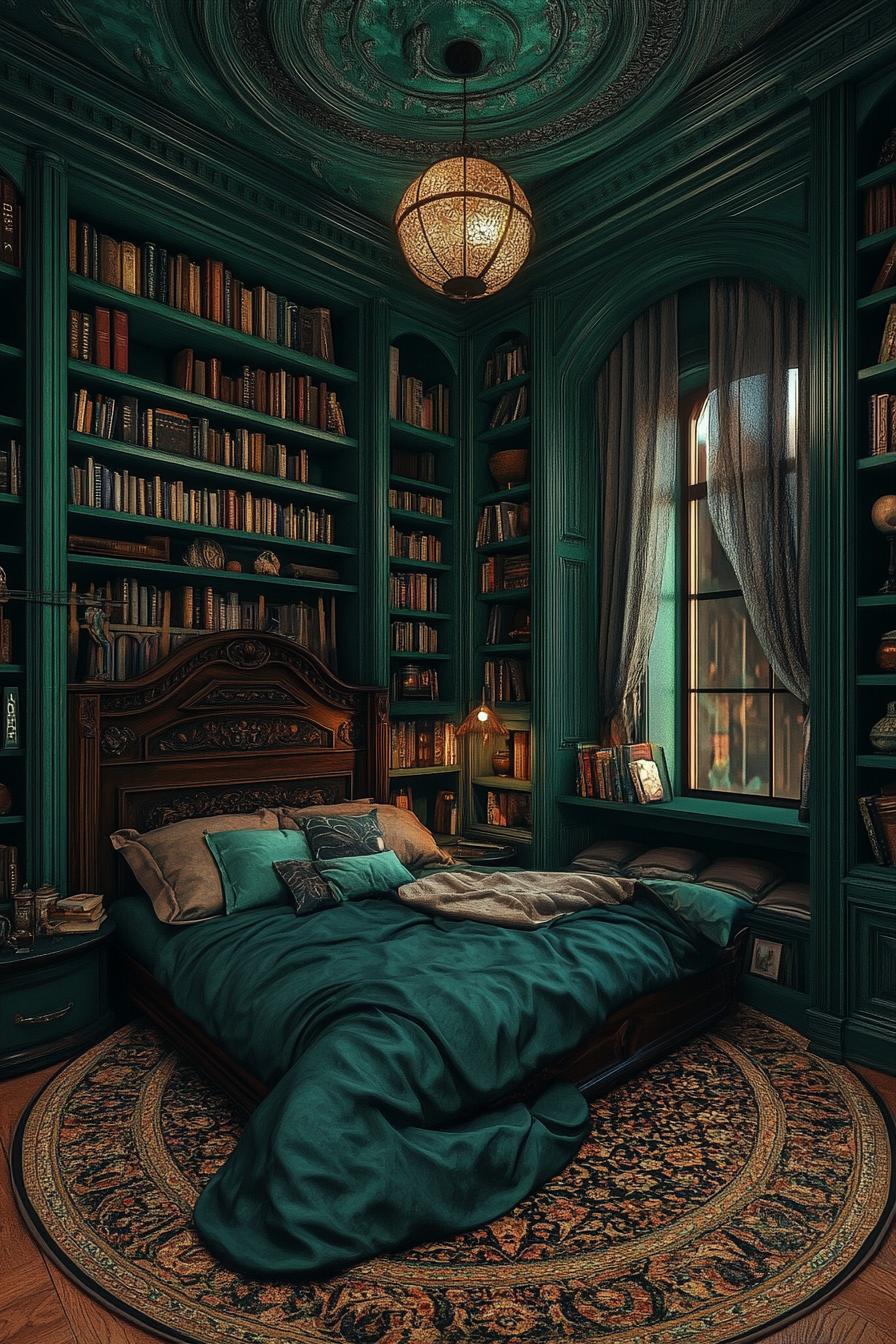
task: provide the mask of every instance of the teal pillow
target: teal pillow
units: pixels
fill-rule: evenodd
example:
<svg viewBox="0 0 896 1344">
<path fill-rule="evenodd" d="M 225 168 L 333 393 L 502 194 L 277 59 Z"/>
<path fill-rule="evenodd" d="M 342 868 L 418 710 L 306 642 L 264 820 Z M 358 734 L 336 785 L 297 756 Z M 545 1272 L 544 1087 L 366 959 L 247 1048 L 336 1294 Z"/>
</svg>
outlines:
<svg viewBox="0 0 896 1344">
<path fill-rule="evenodd" d="M 673 912 L 717 946 L 726 947 L 730 941 L 734 927 L 740 915 L 751 909 L 753 904 L 749 899 L 696 883 L 659 879 L 641 882 Z"/>
<path fill-rule="evenodd" d="M 327 860 L 319 860 L 316 865 L 318 872 L 339 899 L 346 901 L 393 891 L 400 886 L 414 881 L 413 874 L 406 869 L 393 850 L 386 850 L 378 853 L 339 857 Z"/>
<path fill-rule="evenodd" d="M 221 875 L 226 914 L 235 913 L 254 908 L 285 903 L 288 897 L 288 889 L 273 865 L 288 860 L 311 860 L 311 851 L 302 831 L 280 829 L 268 831 L 247 830 L 206 833 L 205 839 Z"/>
</svg>

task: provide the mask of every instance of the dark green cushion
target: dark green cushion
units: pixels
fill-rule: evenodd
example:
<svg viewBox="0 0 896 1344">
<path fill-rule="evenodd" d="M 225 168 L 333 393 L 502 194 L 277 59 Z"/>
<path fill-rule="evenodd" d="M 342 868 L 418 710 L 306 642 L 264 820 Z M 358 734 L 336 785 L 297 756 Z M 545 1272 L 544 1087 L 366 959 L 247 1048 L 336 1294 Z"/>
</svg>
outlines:
<svg viewBox="0 0 896 1344">
<path fill-rule="evenodd" d="M 221 874 L 226 914 L 234 913 L 258 907 L 286 903 L 289 891 L 273 865 L 288 860 L 311 860 L 311 851 L 302 831 L 280 829 L 268 831 L 233 831 L 206 833 L 205 839 Z"/>
<path fill-rule="evenodd" d="M 651 879 L 641 883 L 655 894 L 666 906 L 715 945 L 722 947 L 728 946 L 737 920 L 753 906 L 748 899 L 719 889 L 683 881 Z"/>
<path fill-rule="evenodd" d="M 339 899 L 346 901 L 389 892 L 403 885 L 415 881 L 413 875 L 400 861 L 394 851 L 386 850 L 378 853 L 348 856 L 318 861 L 316 866 L 319 873 Z"/>
</svg>

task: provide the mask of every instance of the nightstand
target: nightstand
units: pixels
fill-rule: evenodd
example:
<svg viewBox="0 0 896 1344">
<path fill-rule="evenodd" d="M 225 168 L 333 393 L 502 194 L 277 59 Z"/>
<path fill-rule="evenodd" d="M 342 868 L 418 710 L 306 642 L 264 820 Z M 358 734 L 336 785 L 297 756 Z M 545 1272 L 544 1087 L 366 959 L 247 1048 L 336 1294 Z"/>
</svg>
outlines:
<svg viewBox="0 0 896 1344">
<path fill-rule="evenodd" d="M 98 931 L 80 935 L 37 938 L 33 951 L 20 954 L 6 948 L 0 949 L 0 1079 L 36 1070 L 80 1051 L 113 1028 L 114 1020 L 108 993 L 108 949 L 114 921 L 108 917 Z"/>
<path fill-rule="evenodd" d="M 515 846 L 467 838 L 462 836 L 438 837 L 438 842 L 456 861 L 476 867 L 502 867 L 516 864 L 518 852 Z"/>
</svg>

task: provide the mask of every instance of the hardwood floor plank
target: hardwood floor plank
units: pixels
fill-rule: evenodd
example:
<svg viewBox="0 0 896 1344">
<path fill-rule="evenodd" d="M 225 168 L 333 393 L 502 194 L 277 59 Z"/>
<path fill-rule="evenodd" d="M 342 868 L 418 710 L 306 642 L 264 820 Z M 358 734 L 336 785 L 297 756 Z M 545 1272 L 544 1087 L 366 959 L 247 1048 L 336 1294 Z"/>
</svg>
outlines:
<svg viewBox="0 0 896 1344">
<path fill-rule="evenodd" d="M 52 1263 L 48 1263 L 48 1270 L 56 1289 L 64 1312 L 79 1344 L 158 1344 L 158 1339 L 127 1323 L 108 1311 L 93 1299 L 83 1292 Z"/>
<path fill-rule="evenodd" d="M 12 1189 L 8 1160 L 5 1150 L 0 1145 L 0 1230 L 0 1283 L 6 1282 L 32 1261 L 41 1261 L 41 1253 L 21 1220 Z"/>
<path fill-rule="evenodd" d="M 6 1080 L 0 1084 L 0 1142 L 8 1153 L 11 1139 L 20 1115 L 34 1095 L 38 1092 L 45 1082 L 58 1071 L 59 1065 L 55 1065 L 41 1071 Z"/>
<path fill-rule="evenodd" d="M 81 1344 L 69 1324 L 56 1293 L 46 1265 L 39 1255 L 5 1281 L 0 1281 L 0 1339 L 6 1344 Z"/>
</svg>

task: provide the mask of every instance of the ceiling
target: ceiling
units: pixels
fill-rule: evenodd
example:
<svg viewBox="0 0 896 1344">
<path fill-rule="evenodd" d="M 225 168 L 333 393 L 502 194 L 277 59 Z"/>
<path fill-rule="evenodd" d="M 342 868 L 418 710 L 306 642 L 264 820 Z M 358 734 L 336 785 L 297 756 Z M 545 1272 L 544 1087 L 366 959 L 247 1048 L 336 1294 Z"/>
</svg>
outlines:
<svg viewBox="0 0 896 1344">
<path fill-rule="evenodd" d="M 102 73 L 105 96 L 111 79 L 136 87 L 155 100 L 382 219 L 389 219 L 405 185 L 423 166 L 459 145 L 462 122 L 462 82 L 445 67 L 444 50 L 452 39 L 472 38 L 482 50 L 481 70 L 468 81 L 469 139 L 481 154 L 496 158 L 528 188 L 638 132 L 694 81 L 750 46 L 810 0 L 42 0 L 5 0 L 4 16 Z"/>
</svg>

